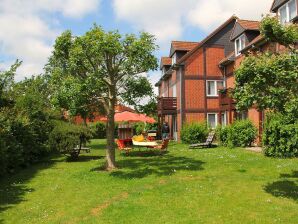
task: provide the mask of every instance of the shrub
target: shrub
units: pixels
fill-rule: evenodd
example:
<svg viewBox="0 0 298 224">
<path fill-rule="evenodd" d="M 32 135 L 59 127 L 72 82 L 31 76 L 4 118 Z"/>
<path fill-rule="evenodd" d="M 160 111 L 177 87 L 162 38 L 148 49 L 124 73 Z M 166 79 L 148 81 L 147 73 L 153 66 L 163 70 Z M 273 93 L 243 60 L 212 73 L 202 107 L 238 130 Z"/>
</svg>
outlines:
<svg viewBox="0 0 298 224">
<path fill-rule="evenodd" d="M 263 134 L 264 153 L 266 156 L 281 157 L 298 157 L 298 122 L 292 122 L 285 118 L 279 114 L 270 114 L 266 116 L 265 128 Z"/>
<path fill-rule="evenodd" d="M 205 141 L 208 134 L 208 130 L 207 125 L 206 123 L 192 123 L 188 124 L 184 124 L 181 130 L 181 138 L 182 142 L 188 144 L 192 144 Z"/>
<path fill-rule="evenodd" d="M 134 133 L 134 134 L 138 135 L 142 134 L 142 133 L 145 129 L 145 123 L 143 122 L 138 122 L 133 125 Z"/>
<path fill-rule="evenodd" d="M 216 129 L 216 138 L 220 143 L 220 144 L 224 146 L 228 146 L 228 134 L 230 131 L 231 126 L 221 126 L 219 125 Z"/>
<path fill-rule="evenodd" d="M 250 120 L 238 120 L 233 123 L 233 124 L 222 127 L 217 128 L 217 135 L 219 140 L 222 145 L 230 147 L 246 147 L 251 145 L 255 139 L 257 135 L 257 129 Z"/>
<path fill-rule="evenodd" d="M 80 150 L 75 150 L 76 146 L 81 146 L 86 144 L 88 140 L 92 139 L 92 134 L 89 128 L 85 126 L 72 124 L 71 123 L 63 122 L 59 121 L 61 122 L 55 122 L 55 126 L 53 130 L 50 134 L 49 142 L 51 150 L 56 150 L 60 152 L 65 154 L 69 154 L 72 158 L 76 158 L 80 155 Z"/>
<path fill-rule="evenodd" d="M 90 128 L 92 132 L 93 136 L 93 138 L 102 139 L 106 138 L 106 124 L 101 122 L 96 122 L 98 123 L 94 123 L 90 124 Z"/>
</svg>

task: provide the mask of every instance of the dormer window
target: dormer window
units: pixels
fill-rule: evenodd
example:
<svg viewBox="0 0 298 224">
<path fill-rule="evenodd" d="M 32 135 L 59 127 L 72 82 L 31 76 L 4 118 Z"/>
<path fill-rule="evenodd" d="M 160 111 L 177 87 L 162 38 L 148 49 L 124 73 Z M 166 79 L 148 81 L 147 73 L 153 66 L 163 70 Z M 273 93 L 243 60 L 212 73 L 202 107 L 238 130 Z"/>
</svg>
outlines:
<svg viewBox="0 0 298 224">
<path fill-rule="evenodd" d="M 296 0 L 291 0 L 279 8 L 278 12 L 280 19 L 281 24 L 285 24 L 291 21 L 297 16 L 297 9 Z"/>
<path fill-rule="evenodd" d="M 245 41 L 245 35 L 243 34 L 235 40 L 235 52 L 236 56 L 237 56 L 241 54 L 241 50 L 243 50 L 244 49 L 246 44 Z"/>
<path fill-rule="evenodd" d="M 176 54 L 175 52 L 172 56 L 172 65 L 176 64 Z"/>
</svg>

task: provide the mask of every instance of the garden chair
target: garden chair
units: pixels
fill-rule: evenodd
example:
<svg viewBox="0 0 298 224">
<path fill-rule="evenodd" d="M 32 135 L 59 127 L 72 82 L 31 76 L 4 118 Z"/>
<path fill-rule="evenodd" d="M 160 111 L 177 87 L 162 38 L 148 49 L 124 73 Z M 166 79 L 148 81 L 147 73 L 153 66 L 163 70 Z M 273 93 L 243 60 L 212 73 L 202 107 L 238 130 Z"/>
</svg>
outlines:
<svg viewBox="0 0 298 224">
<path fill-rule="evenodd" d="M 191 149 L 196 148 L 200 148 L 201 146 L 201 148 L 205 147 L 209 148 L 212 147 L 212 144 L 214 140 L 215 136 L 215 131 L 213 131 L 209 133 L 207 139 L 205 140 L 207 141 L 203 143 L 193 144 L 188 147 Z"/>
<path fill-rule="evenodd" d="M 123 151 L 127 152 L 125 153 L 128 154 L 131 149 L 132 151 L 132 148 L 131 147 L 127 147 L 124 142 L 124 141 L 118 139 L 117 138 L 116 143 L 118 147 L 118 150 Z"/>
</svg>

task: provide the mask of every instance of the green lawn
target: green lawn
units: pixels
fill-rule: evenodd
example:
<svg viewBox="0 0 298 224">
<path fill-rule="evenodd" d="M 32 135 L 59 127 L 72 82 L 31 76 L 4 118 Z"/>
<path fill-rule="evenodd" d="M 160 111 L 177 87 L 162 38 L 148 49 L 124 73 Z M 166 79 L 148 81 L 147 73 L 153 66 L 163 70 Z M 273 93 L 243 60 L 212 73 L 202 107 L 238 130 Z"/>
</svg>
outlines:
<svg viewBox="0 0 298 224">
<path fill-rule="evenodd" d="M 92 149 L 90 154 L 81 154 L 79 162 L 68 162 L 63 155 L 24 170 L 13 176 L 0 181 L 0 224 L 13 223 L 125 223 L 133 224 L 140 223 L 266 223 L 298 223 L 298 159 L 271 159 L 259 154 L 239 149 L 214 148 L 210 149 L 188 150 L 187 146 L 179 144 L 171 144 L 168 154 L 160 155 L 143 151 L 135 151 L 128 156 L 116 155 L 120 169 L 111 173 L 99 170 L 104 161 L 104 140 L 94 140 L 91 145 Z"/>
</svg>

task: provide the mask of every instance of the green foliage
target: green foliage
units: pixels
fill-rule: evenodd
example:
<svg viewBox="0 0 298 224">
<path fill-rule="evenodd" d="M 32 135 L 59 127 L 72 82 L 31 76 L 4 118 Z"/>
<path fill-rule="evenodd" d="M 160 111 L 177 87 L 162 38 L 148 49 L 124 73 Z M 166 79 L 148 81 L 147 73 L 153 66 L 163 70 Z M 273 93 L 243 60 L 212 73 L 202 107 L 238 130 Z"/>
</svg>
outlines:
<svg viewBox="0 0 298 224">
<path fill-rule="evenodd" d="M 153 97 L 154 98 L 151 98 L 147 104 L 143 105 L 137 105 L 137 106 L 136 110 L 140 113 L 145 114 L 148 116 L 151 116 L 156 117 L 157 115 L 157 99 Z"/>
<path fill-rule="evenodd" d="M 93 138 L 98 139 L 102 139 L 106 138 L 106 124 L 102 122 L 97 122 L 95 123 L 91 123 L 89 126 L 92 132 L 93 136 Z"/>
<path fill-rule="evenodd" d="M 52 128 L 51 121 L 52 114 L 48 99 L 48 89 L 44 77 L 40 76 L 24 80 L 18 83 L 12 82 L 17 68 L 20 64 L 16 63 L 9 72 L 0 72 L 1 86 L 1 98 L 11 103 L 4 105 L 3 103 L 0 107 L 0 152 L 1 156 L 0 175 L 10 172 L 13 172 L 21 166 L 27 166 L 38 161 L 44 156 L 49 153 L 48 138 L 50 132 Z"/>
<path fill-rule="evenodd" d="M 257 130 L 256 128 L 250 120 L 238 120 L 233 123 L 233 124 L 225 126 L 218 127 L 216 133 L 217 131 L 217 136 L 221 144 L 225 146 L 232 147 L 246 147 L 251 145 L 255 139 L 257 135 Z"/>
<path fill-rule="evenodd" d="M 297 101 L 298 89 L 297 81 L 298 79 L 298 53 L 287 54 L 289 53 L 275 54 L 265 53 L 263 54 L 259 54 L 255 56 L 251 55 L 245 59 L 235 73 L 236 82 L 234 94 L 233 95 L 237 102 L 237 108 L 240 110 L 244 110 L 255 105 L 261 110 L 268 109 L 281 112 L 281 113 L 288 114 L 293 117 L 298 117 L 298 99 Z"/>
<path fill-rule="evenodd" d="M 67 109 L 71 109 L 72 115 L 76 114 L 80 115 L 84 118 L 93 114 L 94 111 L 104 107 L 104 111 L 108 118 L 107 133 L 108 151 L 107 155 L 111 157 L 107 160 L 109 168 L 115 168 L 115 150 L 114 137 L 113 133 L 115 128 L 114 116 L 115 112 L 115 106 L 117 102 L 126 102 L 132 105 L 138 105 L 144 97 L 153 95 L 152 86 L 147 78 L 142 74 L 150 70 L 155 70 L 158 66 L 157 60 L 154 54 L 158 47 L 155 43 L 155 37 L 143 31 L 139 36 L 132 34 L 123 36 L 117 31 L 106 32 L 99 26 L 95 25 L 87 32 L 81 36 L 73 36 L 70 31 L 66 31 L 59 37 L 56 40 L 53 53 L 46 68 L 47 73 L 51 81 L 54 92 L 54 99 L 60 107 Z M 69 78 L 71 85 L 66 89 L 60 84 Z"/>
<path fill-rule="evenodd" d="M 266 117 L 265 128 L 263 134 L 263 139 L 264 151 L 265 155 L 269 156 L 278 157 L 298 157 L 298 121 L 294 122 L 294 123 L 290 121 L 285 117 L 281 114 L 269 113 Z"/>
<path fill-rule="evenodd" d="M 208 132 L 207 124 L 205 122 L 203 123 L 196 123 L 184 124 L 181 130 L 181 139 L 183 143 L 188 144 L 193 144 L 201 142 L 205 142 Z"/>
<path fill-rule="evenodd" d="M 59 121 L 55 122 L 55 123 L 53 131 L 50 133 L 49 140 L 50 149 L 58 151 L 65 154 L 69 154 L 72 158 L 76 158 L 80 155 L 80 151 L 76 150 L 76 146 L 80 146 L 84 145 L 92 138 L 92 134 L 91 130 L 87 127 L 85 126 L 72 124 L 67 122 Z"/>
<path fill-rule="evenodd" d="M 295 24 L 290 23 L 286 25 L 282 25 L 279 21 L 278 18 L 267 15 L 262 19 L 260 29 L 261 33 L 268 41 L 272 42 L 276 42 L 281 44 L 287 47 L 291 47 L 293 48 L 295 44 L 298 39 L 298 26 Z"/>
</svg>

